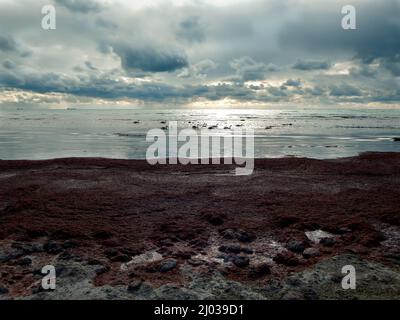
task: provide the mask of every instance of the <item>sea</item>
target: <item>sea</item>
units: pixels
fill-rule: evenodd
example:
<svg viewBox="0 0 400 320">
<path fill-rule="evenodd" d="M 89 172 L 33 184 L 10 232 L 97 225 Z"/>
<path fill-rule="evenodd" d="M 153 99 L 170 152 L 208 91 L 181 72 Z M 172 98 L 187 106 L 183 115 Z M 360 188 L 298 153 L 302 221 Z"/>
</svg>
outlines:
<svg viewBox="0 0 400 320">
<path fill-rule="evenodd" d="M 125 159 L 145 159 L 147 149 L 152 142 L 146 141 L 146 136 L 150 129 L 163 129 L 168 136 L 168 125 L 170 121 L 177 121 L 179 129 L 194 127 L 197 133 L 223 137 L 231 134 L 237 129 L 252 129 L 254 133 L 254 156 L 258 158 L 301 157 L 320 159 L 330 159 L 354 156 L 367 151 L 382 152 L 400 152 L 400 142 L 393 139 L 400 136 L 400 109 L 359 109 L 329 108 L 257 109 L 238 109 L 134 108 L 127 109 L 97 108 L 4 108 L 0 107 L 0 159 L 6 160 L 23 159 L 33 160 L 72 157 L 99 157 Z"/>
</svg>

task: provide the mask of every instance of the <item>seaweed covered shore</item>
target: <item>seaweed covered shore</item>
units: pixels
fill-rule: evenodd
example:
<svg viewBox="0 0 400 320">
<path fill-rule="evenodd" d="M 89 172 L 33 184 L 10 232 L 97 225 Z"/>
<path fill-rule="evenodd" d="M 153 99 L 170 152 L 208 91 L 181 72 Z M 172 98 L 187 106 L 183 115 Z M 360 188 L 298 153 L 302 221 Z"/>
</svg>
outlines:
<svg viewBox="0 0 400 320">
<path fill-rule="evenodd" d="M 152 166 L 143 161 L 94 158 L 77 158 L 36 161 L 0 161 L 0 299 L 347 299 L 400 299 L 400 153 L 366 153 L 357 157 L 332 160 L 318 160 L 298 158 L 256 159 L 254 173 L 249 176 L 235 176 L 233 165 L 164 165 Z M 57 271 L 57 288 L 51 292 L 41 289 L 41 267 L 54 264 Z M 343 265 L 353 265 L 357 272 L 357 290 L 344 290 L 341 286 Z"/>
</svg>

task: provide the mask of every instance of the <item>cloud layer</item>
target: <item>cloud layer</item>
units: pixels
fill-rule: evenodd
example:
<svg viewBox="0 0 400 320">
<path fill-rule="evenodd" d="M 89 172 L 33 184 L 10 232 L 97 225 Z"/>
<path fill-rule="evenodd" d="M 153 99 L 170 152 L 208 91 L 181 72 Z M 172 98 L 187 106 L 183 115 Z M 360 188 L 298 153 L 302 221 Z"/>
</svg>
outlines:
<svg viewBox="0 0 400 320">
<path fill-rule="evenodd" d="M 390 0 L 378 3 L 372 0 L 352 1 L 357 11 L 357 30 L 342 30 L 341 25 L 341 8 L 347 1 L 239 0 L 234 1 L 158 0 L 153 2 L 118 0 L 100 1 L 53 0 L 57 13 L 57 29 L 50 31 L 41 30 L 41 7 L 50 1 L 25 0 L 24 2 L 0 1 L 0 89 L 3 93 L 0 103 L 16 102 L 23 93 L 25 103 L 31 96 L 34 103 L 47 103 L 56 95 L 63 99 L 93 103 L 103 98 L 111 103 L 121 101 L 132 104 L 149 104 L 188 105 L 193 103 L 209 105 L 215 102 L 251 106 L 287 105 L 296 106 L 344 104 L 342 105 L 375 105 L 400 103 L 400 0 Z"/>
</svg>

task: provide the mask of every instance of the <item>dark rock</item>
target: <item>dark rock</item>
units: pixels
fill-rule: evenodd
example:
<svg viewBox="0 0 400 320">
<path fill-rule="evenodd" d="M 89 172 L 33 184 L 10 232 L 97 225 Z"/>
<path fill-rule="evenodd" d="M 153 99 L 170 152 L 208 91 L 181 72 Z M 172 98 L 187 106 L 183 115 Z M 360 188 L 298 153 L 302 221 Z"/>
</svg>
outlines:
<svg viewBox="0 0 400 320">
<path fill-rule="evenodd" d="M 237 232 L 235 230 L 231 229 L 226 229 L 221 231 L 220 232 L 221 236 L 225 239 L 236 239 L 237 237 Z"/>
<path fill-rule="evenodd" d="M 273 259 L 276 263 L 281 264 L 287 266 L 297 266 L 299 263 L 299 261 L 297 257 L 291 252 L 281 252 L 283 253 L 278 253 Z"/>
<path fill-rule="evenodd" d="M 255 235 L 242 230 L 233 229 L 229 228 L 230 229 L 225 229 L 220 231 L 221 236 L 225 239 L 229 239 L 231 240 L 235 239 L 241 242 L 251 242 L 255 240 L 256 238 L 256 236 Z"/>
<path fill-rule="evenodd" d="M 302 253 L 305 258 L 310 258 L 315 257 L 320 255 L 320 253 L 318 249 L 314 248 L 308 248 L 304 250 L 303 253 Z"/>
<path fill-rule="evenodd" d="M 222 254 L 216 257 L 219 259 L 222 259 L 224 262 L 225 263 L 233 262 L 233 260 L 235 256 L 236 255 L 228 254 Z"/>
<path fill-rule="evenodd" d="M 158 272 L 167 272 L 173 269 L 177 266 L 177 261 L 174 259 L 168 259 L 163 261 L 162 261 L 159 266 L 158 270 L 160 271 Z"/>
<path fill-rule="evenodd" d="M 239 231 L 239 234 L 237 238 L 238 241 L 246 243 L 254 241 L 256 238 L 256 236 L 252 234 L 248 233 L 244 231 Z"/>
<path fill-rule="evenodd" d="M 233 244 L 229 245 L 224 245 L 219 247 L 219 251 L 221 252 L 228 253 L 240 253 L 242 249 L 239 245 L 236 245 Z"/>
<path fill-rule="evenodd" d="M 292 240 L 288 242 L 286 246 L 290 251 L 297 253 L 302 253 L 306 248 L 306 243 L 302 241 Z"/>
<path fill-rule="evenodd" d="M 234 256 L 233 261 L 232 261 L 234 265 L 238 266 L 236 267 L 244 268 L 248 266 L 250 261 L 251 260 L 247 257 L 241 256 Z"/>
<path fill-rule="evenodd" d="M 254 252 L 254 250 L 250 248 L 244 247 L 245 248 L 241 248 L 241 252 L 242 252 L 246 254 L 253 254 Z"/>
<path fill-rule="evenodd" d="M 53 241 L 48 241 L 43 247 L 44 251 L 50 254 L 56 254 L 60 253 L 63 249 L 60 245 Z"/>
<path fill-rule="evenodd" d="M 400 142 L 400 137 L 395 137 L 394 136 L 393 141 L 398 142 Z"/>
<path fill-rule="evenodd" d="M 324 238 L 320 239 L 320 244 L 324 245 L 322 246 L 330 247 L 334 246 L 335 242 L 336 242 L 335 239 L 328 237 L 326 238 Z"/>
<path fill-rule="evenodd" d="M 135 292 L 139 290 L 142 285 L 143 281 L 141 280 L 136 280 L 132 281 L 129 285 L 128 284 L 127 291 L 133 293 L 131 292 Z"/>
<path fill-rule="evenodd" d="M 8 294 L 9 292 L 9 291 L 6 287 L 0 286 L 0 295 Z"/>
</svg>

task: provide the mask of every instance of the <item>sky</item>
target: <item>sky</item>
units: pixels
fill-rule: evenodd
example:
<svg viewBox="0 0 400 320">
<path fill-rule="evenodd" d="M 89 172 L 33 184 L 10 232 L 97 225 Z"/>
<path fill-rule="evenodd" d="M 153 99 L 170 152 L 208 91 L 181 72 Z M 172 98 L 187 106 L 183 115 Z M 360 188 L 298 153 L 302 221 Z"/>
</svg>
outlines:
<svg viewBox="0 0 400 320">
<path fill-rule="evenodd" d="M 354 1 L 310 0 L 115 0 L 0 0 L 0 105 L 65 106 L 85 105 L 114 106 L 218 107 L 304 107 L 311 106 L 374 107 L 387 106 L 396 107 L 400 100 L 400 0 L 360 0 Z M 356 9 L 357 30 L 344 30 L 341 26 L 342 6 L 352 4 Z M 56 10 L 56 30 L 42 30 L 42 6 L 52 4 Z"/>
</svg>

